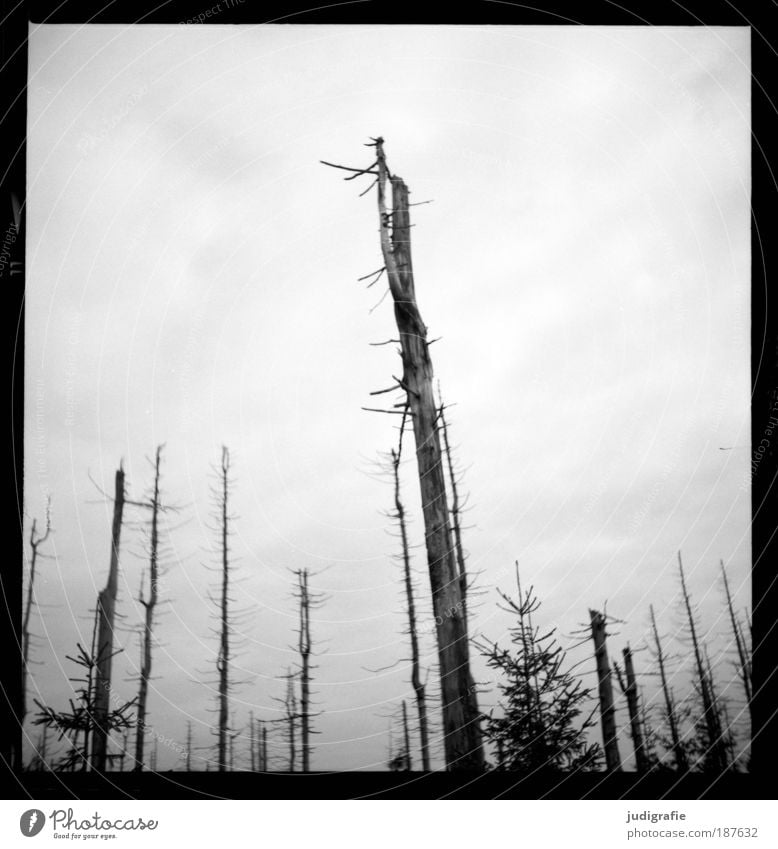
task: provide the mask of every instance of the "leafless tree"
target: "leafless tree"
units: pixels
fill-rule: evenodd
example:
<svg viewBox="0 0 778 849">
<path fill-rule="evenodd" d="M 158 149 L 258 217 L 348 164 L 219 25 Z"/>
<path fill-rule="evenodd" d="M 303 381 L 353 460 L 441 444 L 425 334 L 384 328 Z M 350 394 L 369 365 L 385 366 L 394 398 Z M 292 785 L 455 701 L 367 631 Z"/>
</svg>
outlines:
<svg viewBox="0 0 778 849">
<path fill-rule="evenodd" d="M 419 725 L 420 743 L 423 771 L 430 771 L 430 763 L 427 710 L 425 686 L 421 678 L 419 645 L 415 602 L 413 588 L 407 526 L 405 510 L 400 491 L 400 468 L 405 417 L 402 418 L 397 451 L 391 450 L 391 455 L 394 483 L 395 519 L 399 525 L 402 553 L 403 571 L 408 619 L 408 630 L 411 646 L 411 682 L 415 694 Z"/>
<path fill-rule="evenodd" d="M 721 564 L 723 581 L 728 611 L 739 662 L 737 666 L 737 672 L 743 686 L 750 715 L 752 695 L 751 670 L 751 661 L 747 645 L 743 634 L 742 627 L 736 615 L 734 608 L 726 571 L 722 559 Z"/>
<path fill-rule="evenodd" d="M 695 670 L 695 686 L 701 702 L 702 710 L 701 725 L 704 755 L 703 770 L 718 773 L 724 772 L 728 767 L 725 741 L 723 740 L 720 716 L 715 703 L 709 671 L 704 661 L 704 647 L 697 634 L 697 627 L 687 586 L 680 551 L 678 555 L 679 570 L 683 602 L 687 616 L 688 630 L 694 654 Z"/>
<path fill-rule="evenodd" d="M 30 621 L 32 608 L 34 604 L 34 585 L 38 558 L 43 556 L 38 549 L 47 541 L 51 533 L 51 498 L 49 494 L 46 501 L 45 518 L 45 530 L 41 535 L 37 529 L 37 520 L 33 519 L 29 540 L 30 548 L 30 568 L 22 626 L 22 702 L 20 719 L 22 723 L 26 715 L 27 683 L 29 673 L 28 668 L 30 652 Z"/>
<path fill-rule="evenodd" d="M 152 650 L 154 619 L 155 610 L 158 602 L 159 572 L 159 525 L 162 506 L 160 496 L 161 456 L 163 446 L 159 445 L 156 449 L 154 463 L 154 479 L 151 499 L 147 506 L 151 509 L 149 552 L 149 596 L 145 597 L 142 581 L 138 600 L 145 612 L 143 633 L 139 688 L 135 751 L 135 771 L 142 771 L 144 767 L 144 754 L 148 691 L 152 668 Z"/>
<path fill-rule="evenodd" d="M 688 771 L 689 767 L 685 744 L 681 737 L 679 719 L 672 692 L 668 683 L 666 671 L 666 661 L 657 627 L 653 606 L 651 604 L 650 612 L 655 649 L 655 655 L 659 670 L 664 700 L 667 726 L 670 732 L 671 749 L 676 769 L 683 774 Z"/>
<path fill-rule="evenodd" d="M 469 643 L 455 549 L 451 541 L 451 530 L 440 441 L 439 414 L 433 392 L 433 371 L 426 329 L 417 306 L 411 258 L 408 188 L 399 176 L 389 173 L 382 140 L 379 136 L 368 145 L 375 148 L 375 161 L 366 168 L 337 167 L 351 172 L 347 180 L 366 175 L 375 178 L 368 190 L 376 186 L 381 250 L 384 266 L 370 276 L 372 286 L 385 272 L 393 300 L 403 366 L 403 379 L 395 378 L 396 386 L 406 393 L 413 425 L 425 528 L 425 537 L 438 643 L 446 763 L 449 770 L 483 770 L 484 759 L 476 690 L 470 671 Z M 388 210 L 386 198 L 387 182 L 392 186 L 392 209 Z"/>
</svg>

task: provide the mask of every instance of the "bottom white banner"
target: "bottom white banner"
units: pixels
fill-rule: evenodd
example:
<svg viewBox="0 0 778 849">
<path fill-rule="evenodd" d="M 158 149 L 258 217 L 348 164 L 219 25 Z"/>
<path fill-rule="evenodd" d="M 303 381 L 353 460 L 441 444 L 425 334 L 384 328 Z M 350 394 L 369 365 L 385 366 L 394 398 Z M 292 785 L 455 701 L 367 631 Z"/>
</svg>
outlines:
<svg viewBox="0 0 778 849">
<path fill-rule="evenodd" d="M 683 844 L 698 845 L 700 841 L 728 847 L 778 847 L 774 802 L 761 800 L 647 801 L 525 801 L 402 801 L 398 800 L 344 801 L 308 800 L 267 801 L 179 800 L 86 801 L 1 800 L 0 805 L 0 847 L 61 844 L 73 849 L 73 843 L 109 845 L 122 849 L 140 847 L 287 846 L 295 847 L 334 846 L 344 849 L 396 849 L 406 847 L 464 846 L 538 847 L 543 846 L 609 847 Z"/>
</svg>

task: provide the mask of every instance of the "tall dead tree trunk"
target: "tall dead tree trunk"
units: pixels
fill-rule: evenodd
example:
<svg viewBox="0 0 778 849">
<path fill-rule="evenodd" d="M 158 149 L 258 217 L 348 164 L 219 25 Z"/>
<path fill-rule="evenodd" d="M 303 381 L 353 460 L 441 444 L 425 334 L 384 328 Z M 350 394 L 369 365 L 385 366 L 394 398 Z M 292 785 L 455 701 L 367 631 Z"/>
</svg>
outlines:
<svg viewBox="0 0 778 849">
<path fill-rule="evenodd" d="M 590 610 L 591 628 L 594 645 L 597 668 L 600 706 L 603 740 L 606 759 L 606 768 L 608 772 L 621 770 L 621 760 L 619 752 L 615 719 L 615 709 L 611 674 L 606 645 L 606 619 L 599 611 Z"/>
<path fill-rule="evenodd" d="M 250 711 L 249 724 L 249 734 L 250 756 L 250 768 L 252 773 L 257 772 L 257 761 L 256 757 L 257 751 L 257 741 L 255 737 L 255 724 L 253 715 L 253 711 Z"/>
<path fill-rule="evenodd" d="M 403 699 L 402 706 L 403 732 L 404 737 L 405 759 L 405 768 L 408 772 L 412 770 L 412 759 L 410 743 L 410 739 L 406 701 Z"/>
<path fill-rule="evenodd" d="M 751 665 L 748 655 L 740 624 L 735 614 L 732 598 L 723 561 L 721 561 L 721 566 L 728 610 L 739 660 L 738 673 L 746 695 L 747 703 L 750 714 L 751 708 L 752 691 L 751 684 Z"/>
<path fill-rule="evenodd" d="M 394 478 L 394 490 L 396 517 L 399 525 L 401 536 L 403 564 L 411 646 L 411 682 L 415 693 L 420 732 L 420 743 L 423 771 L 430 771 L 430 765 L 427 711 L 425 687 L 421 679 L 416 613 L 411 574 L 409 548 L 404 506 L 400 494 L 399 470 L 402 446 L 403 426 L 401 428 L 398 451 L 391 450 Z"/>
<path fill-rule="evenodd" d="M 380 243 L 398 327 L 404 376 L 397 382 L 406 393 L 411 412 L 416 446 L 429 573 L 436 624 L 441 686 L 445 759 L 448 770 L 484 770 L 484 759 L 476 690 L 470 671 L 468 632 L 465 625 L 463 599 L 451 533 L 436 406 L 433 391 L 433 370 L 426 329 L 417 306 L 411 257 L 408 189 L 401 177 L 390 174 L 385 157 L 382 137 L 374 140 L 377 161 L 367 169 L 346 169 L 376 176 Z M 386 182 L 392 183 L 392 210 L 386 209 Z"/>
<path fill-rule="evenodd" d="M 222 446 L 220 473 L 221 553 L 222 578 L 221 597 L 221 625 L 220 648 L 217 660 L 217 670 L 219 674 L 219 714 L 218 749 L 219 771 L 224 771 L 226 767 L 229 707 L 228 698 L 230 653 L 228 607 L 229 595 L 229 532 L 228 528 L 229 514 L 228 510 L 230 458 L 227 446 Z"/>
<path fill-rule="evenodd" d="M 154 613 L 158 598 L 159 562 L 158 564 L 159 546 L 160 480 L 161 454 L 162 446 L 157 446 L 154 465 L 154 481 L 152 499 L 150 503 L 151 513 L 150 557 L 150 583 L 148 600 L 144 598 L 142 585 L 139 601 L 145 611 L 145 617 L 142 646 L 142 656 L 137 714 L 135 757 L 135 771 L 142 771 L 144 767 L 144 754 L 148 689 L 152 666 L 152 648 Z"/>
<path fill-rule="evenodd" d="M 446 457 L 452 498 L 451 511 L 451 519 L 455 546 L 458 575 L 462 600 L 463 621 L 465 629 L 469 634 L 467 612 L 468 580 L 461 531 L 461 511 L 457 480 L 454 469 L 452 454 L 449 438 L 448 426 L 445 416 L 443 403 L 441 398 L 440 417 L 441 426 L 444 442 L 444 449 Z"/>
<path fill-rule="evenodd" d="M 268 772 L 267 741 L 267 730 L 263 722 L 261 724 L 261 733 L 260 740 L 261 750 L 261 772 Z"/>
<path fill-rule="evenodd" d="M 646 755 L 639 703 L 638 689 L 635 676 L 631 650 L 628 645 L 622 652 L 625 670 L 625 681 L 621 681 L 621 675 L 619 679 L 627 702 L 637 772 L 642 774 L 648 771 L 649 765 Z"/>
<path fill-rule="evenodd" d="M 300 686 L 300 704 L 302 767 L 303 772 L 310 772 L 310 658 L 311 648 L 310 625 L 310 600 L 308 590 L 308 569 L 302 569 L 298 571 L 299 613 L 300 618 L 299 625 L 298 645 L 301 661 Z"/>
<path fill-rule="evenodd" d="M 295 771 L 296 757 L 296 735 L 297 713 L 297 702 L 294 689 L 294 677 L 290 670 L 287 676 L 286 711 L 286 717 L 289 748 L 289 772 Z"/>
<path fill-rule="evenodd" d="M 93 732 L 92 753 L 92 768 L 101 772 L 105 770 L 108 739 L 108 731 L 106 721 L 110 708 L 112 661 L 114 653 L 113 644 L 116 600 L 118 587 L 118 573 L 119 551 L 125 496 L 125 476 L 121 462 L 115 476 L 115 490 L 113 504 L 113 516 L 111 536 L 111 547 L 108 579 L 105 587 L 98 596 L 98 611 L 97 670 L 95 700 L 95 727 Z"/>
<path fill-rule="evenodd" d="M 703 708 L 703 717 L 706 733 L 706 761 L 712 771 L 723 771 L 727 768 L 726 758 L 715 705 L 713 699 L 710 683 L 703 659 L 703 653 L 697 636 L 695 622 L 685 578 L 680 550 L 678 556 L 682 593 L 689 624 L 689 629 L 694 653 L 696 670 L 697 684 Z"/>
<path fill-rule="evenodd" d="M 51 531 L 51 524 L 50 511 L 51 499 L 48 495 L 46 503 L 46 524 L 44 533 L 40 536 L 37 531 L 37 524 L 34 518 L 32 524 L 29 542 L 31 551 L 30 562 L 30 572 L 27 590 L 22 627 L 22 698 L 20 718 L 20 723 L 24 722 L 27 710 L 26 704 L 29 656 L 30 646 L 30 632 L 29 627 L 32 608 L 34 604 L 34 584 L 39 553 L 39 547 L 49 538 Z"/>
<path fill-rule="evenodd" d="M 653 632 L 656 649 L 656 654 L 665 703 L 666 716 L 671 736 L 672 750 L 677 770 L 682 773 L 688 772 L 689 766 L 686 751 L 680 737 L 678 720 L 672 694 L 667 681 L 664 656 L 659 636 L 653 608 L 651 604 L 650 611 Z"/>
<path fill-rule="evenodd" d="M 190 720 L 187 723 L 186 758 L 185 765 L 187 772 L 191 772 L 191 762 L 192 740 L 192 725 Z"/>
</svg>

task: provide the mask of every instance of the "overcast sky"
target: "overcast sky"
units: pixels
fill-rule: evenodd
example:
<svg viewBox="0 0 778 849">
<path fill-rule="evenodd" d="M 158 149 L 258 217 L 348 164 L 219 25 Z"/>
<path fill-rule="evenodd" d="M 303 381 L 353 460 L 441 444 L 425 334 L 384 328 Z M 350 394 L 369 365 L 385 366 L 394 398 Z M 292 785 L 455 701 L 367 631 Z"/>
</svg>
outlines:
<svg viewBox="0 0 778 849">
<path fill-rule="evenodd" d="M 369 136 L 383 135 L 389 164 L 424 205 L 412 210 L 416 288 L 444 397 L 471 507 L 465 543 L 483 591 L 472 626 L 490 639 L 503 640 L 509 620 L 496 608 L 496 586 L 510 591 L 515 559 L 543 602 L 540 619 L 571 637 L 603 603 L 618 620 L 610 651 L 645 645 L 652 602 L 671 651 L 680 652 L 676 552 L 683 551 L 689 584 L 725 686 L 733 681 L 718 569 L 725 560 L 739 610 L 750 606 L 749 353 L 749 31 L 745 28 L 42 26 L 30 28 L 25 486 L 28 528 L 51 492 L 54 535 L 39 573 L 35 691 L 47 703 L 64 706 L 74 667 L 63 658 L 91 633 L 90 610 L 107 577 L 111 509 L 89 478 L 108 491 L 123 457 L 131 497 L 141 497 L 152 483 L 148 457 L 164 442 L 162 494 L 182 509 L 170 522 L 149 719 L 158 735 L 182 741 L 190 718 L 199 747 L 212 743 L 215 648 L 205 588 L 214 583 L 209 487 L 221 444 L 232 450 L 239 607 L 247 610 L 233 702 L 236 730 L 249 718 L 277 719 L 285 669 L 296 662 L 291 568 L 313 569 L 311 586 L 329 596 L 311 624 L 317 645 L 315 769 L 385 768 L 390 715 L 411 695 L 408 666 L 370 673 L 408 655 L 394 538 L 388 535 L 392 488 L 374 477 L 378 454 L 395 445 L 397 421 L 359 409 L 402 368 L 393 346 L 369 347 L 395 335 L 391 302 L 356 279 L 381 266 L 374 196 L 318 160 L 367 166 Z M 121 556 L 119 695 L 133 697 L 142 610 L 135 600 L 144 567 L 142 532 L 127 527 Z M 425 556 L 415 551 L 426 667 L 435 662 Z M 410 460 L 402 469 L 414 543 L 422 540 L 417 480 Z M 178 752 L 160 743 L 158 768 L 175 765 Z M 482 661 L 475 659 L 476 679 L 489 680 Z"/>
</svg>

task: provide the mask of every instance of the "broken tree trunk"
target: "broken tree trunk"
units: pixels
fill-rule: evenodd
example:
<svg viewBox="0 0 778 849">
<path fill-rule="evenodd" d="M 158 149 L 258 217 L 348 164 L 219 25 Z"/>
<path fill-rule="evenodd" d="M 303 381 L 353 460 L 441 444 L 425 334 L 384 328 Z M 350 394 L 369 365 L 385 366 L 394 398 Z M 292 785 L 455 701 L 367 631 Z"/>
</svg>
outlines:
<svg viewBox="0 0 778 849">
<path fill-rule="evenodd" d="M 605 617 L 597 611 L 590 610 L 591 628 L 595 649 L 603 740 L 606 759 L 606 768 L 608 772 L 621 770 L 621 762 L 618 745 L 615 718 L 615 710 L 611 674 L 606 645 L 606 629 Z"/>
<path fill-rule="evenodd" d="M 688 772 L 689 766 L 685 749 L 680 738 L 678 720 L 671 691 L 670 691 L 666 676 L 664 656 L 656 624 L 653 606 L 650 604 L 650 612 L 660 676 L 665 702 L 666 716 L 671 735 L 672 749 L 677 771 L 684 773 Z"/>
<path fill-rule="evenodd" d="M 649 767 L 644 744 L 639 706 L 638 689 L 635 676 L 631 650 L 628 645 L 622 652 L 624 661 L 626 681 L 624 691 L 627 701 L 631 727 L 631 734 L 633 742 L 637 773 L 646 773 Z"/>
<path fill-rule="evenodd" d="M 118 587 L 118 571 L 119 551 L 125 496 L 124 482 L 125 478 L 122 463 L 116 472 L 109 572 L 106 585 L 98 597 L 98 612 L 97 669 L 95 695 L 95 724 L 92 743 L 92 768 L 102 772 L 106 767 L 108 732 L 106 721 L 110 707 L 111 683 L 116 598 Z"/>
<path fill-rule="evenodd" d="M 142 771 L 144 767 L 144 752 L 148 689 L 152 665 L 152 645 L 154 612 L 158 597 L 158 557 L 159 537 L 158 528 L 160 505 L 160 471 L 162 446 L 158 446 L 156 450 L 153 494 L 150 506 L 152 512 L 150 544 L 150 585 L 148 601 L 143 596 L 143 586 L 139 601 L 145 610 L 145 617 L 143 637 L 137 716 L 135 759 L 134 771 Z"/>
<path fill-rule="evenodd" d="M 433 393 L 433 371 L 426 328 L 417 307 L 411 258 L 408 190 L 402 179 L 389 173 L 381 139 L 375 140 L 380 241 L 400 338 L 403 367 L 402 387 L 406 392 L 413 423 L 425 529 L 425 536 L 438 646 L 446 765 L 449 770 L 483 770 L 484 763 L 479 714 L 475 686 L 470 673 L 468 635 L 464 615 L 464 603 L 451 534 L 438 424 L 438 414 Z M 392 183 L 392 211 L 387 211 L 385 198 L 387 179 Z"/>
<path fill-rule="evenodd" d="M 419 720 L 422 767 L 424 771 L 430 771 L 427 712 L 425 687 L 421 680 L 418 638 L 415 605 L 411 575 L 409 548 L 404 506 L 400 496 L 399 468 L 401 456 L 403 428 L 405 420 L 403 418 L 397 452 L 391 451 L 394 476 L 394 486 L 396 517 L 400 526 L 402 548 L 405 586 L 409 624 L 409 632 L 411 643 L 411 681 L 415 694 Z"/>
</svg>

